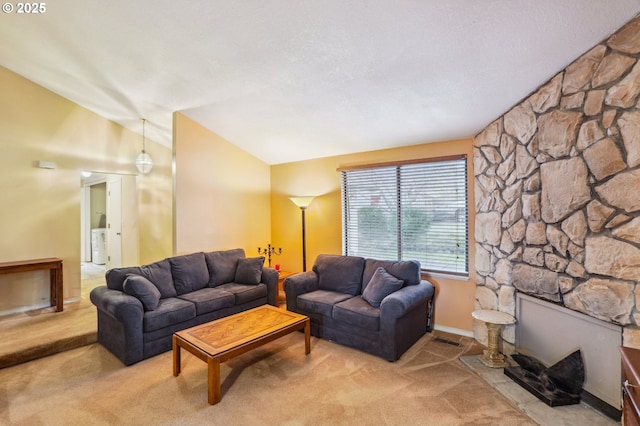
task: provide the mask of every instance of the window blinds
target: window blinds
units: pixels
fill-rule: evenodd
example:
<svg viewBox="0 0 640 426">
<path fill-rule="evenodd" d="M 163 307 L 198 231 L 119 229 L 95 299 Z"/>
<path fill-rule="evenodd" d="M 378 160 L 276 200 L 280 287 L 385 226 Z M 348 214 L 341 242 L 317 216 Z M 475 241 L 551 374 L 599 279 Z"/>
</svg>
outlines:
<svg viewBox="0 0 640 426">
<path fill-rule="evenodd" d="M 468 230 L 466 158 L 394 165 L 342 171 L 343 221 L 343 242 L 345 254 L 381 259 L 400 260 L 419 260 L 424 270 L 464 275 L 468 275 Z"/>
</svg>

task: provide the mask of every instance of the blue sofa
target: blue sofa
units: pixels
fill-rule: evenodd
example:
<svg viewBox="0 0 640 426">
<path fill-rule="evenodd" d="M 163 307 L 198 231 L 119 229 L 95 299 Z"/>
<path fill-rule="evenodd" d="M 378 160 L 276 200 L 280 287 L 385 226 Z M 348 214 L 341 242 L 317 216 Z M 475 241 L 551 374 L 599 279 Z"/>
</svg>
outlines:
<svg viewBox="0 0 640 426">
<path fill-rule="evenodd" d="M 352 256 L 319 255 L 311 271 L 300 273 L 287 278 L 283 283 L 288 310 L 309 316 L 311 320 L 311 332 L 314 336 L 323 338 L 379 356 L 390 361 L 395 361 L 422 336 L 432 329 L 434 306 L 434 288 L 432 284 L 421 279 L 419 261 L 385 261 Z"/>
<path fill-rule="evenodd" d="M 171 257 L 148 265 L 137 267 L 114 268 L 106 272 L 106 286 L 95 287 L 90 294 L 90 299 L 97 308 L 98 330 L 98 341 L 125 364 L 129 365 L 171 349 L 173 332 L 230 315 L 268 303 L 276 307 L 278 272 L 274 269 L 263 267 L 264 257 L 246 258 L 243 248 L 223 251 L 203 252 Z"/>
</svg>

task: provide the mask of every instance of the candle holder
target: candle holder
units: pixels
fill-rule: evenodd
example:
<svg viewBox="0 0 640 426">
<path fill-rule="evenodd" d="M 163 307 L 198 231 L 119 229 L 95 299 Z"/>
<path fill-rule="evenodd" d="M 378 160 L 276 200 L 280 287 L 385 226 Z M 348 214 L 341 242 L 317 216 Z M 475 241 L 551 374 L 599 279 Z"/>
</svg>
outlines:
<svg viewBox="0 0 640 426">
<path fill-rule="evenodd" d="M 262 249 L 261 247 L 258 247 L 258 254 L 267 256 L 268 262 L 268 266 L 271 267 L 272 259 L 272 255 L 280 255 L 282 252 L 282 248 L 277 249 L 270 244 L 268 244 L 267 248 Z"/>
</svg>

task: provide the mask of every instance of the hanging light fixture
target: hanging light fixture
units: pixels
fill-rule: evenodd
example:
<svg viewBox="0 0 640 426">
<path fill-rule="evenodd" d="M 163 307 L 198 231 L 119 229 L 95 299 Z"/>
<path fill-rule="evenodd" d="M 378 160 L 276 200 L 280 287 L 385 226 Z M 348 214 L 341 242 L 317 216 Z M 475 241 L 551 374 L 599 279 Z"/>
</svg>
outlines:
<svg viewBox="0 0 640 426">
<path fill-rule="evenodd" d="M 150 156 L 146 153 L 145 148 L 145 124 L 146 120 L 141 118 L 142 122 L 142 130 L 143 130 L 142 134 L 143 148 L 141 153 L 137 157 L 135 163 L 137 168 L 140 173 L 145 174 L 149 173 L 153 166 L 153 161 Z"/>
</svg>

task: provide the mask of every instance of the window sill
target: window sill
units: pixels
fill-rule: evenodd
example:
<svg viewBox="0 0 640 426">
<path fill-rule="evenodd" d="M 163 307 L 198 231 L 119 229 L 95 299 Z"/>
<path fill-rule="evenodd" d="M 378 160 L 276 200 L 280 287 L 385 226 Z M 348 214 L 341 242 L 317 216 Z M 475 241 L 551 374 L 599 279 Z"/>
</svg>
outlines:
<svg viewBox="0 0 640 426">
<path fill-rule="evenodd" d="M 441 278 L 459 281 L 463 281 L 468 282 L 469 280 L 469 276 L 464 276 L 452 274 L 449 274 L 441 272 L 437 272 L 421 271 L 421 275 L 424 277 L 429 278 Z"/>
</svg>

